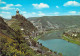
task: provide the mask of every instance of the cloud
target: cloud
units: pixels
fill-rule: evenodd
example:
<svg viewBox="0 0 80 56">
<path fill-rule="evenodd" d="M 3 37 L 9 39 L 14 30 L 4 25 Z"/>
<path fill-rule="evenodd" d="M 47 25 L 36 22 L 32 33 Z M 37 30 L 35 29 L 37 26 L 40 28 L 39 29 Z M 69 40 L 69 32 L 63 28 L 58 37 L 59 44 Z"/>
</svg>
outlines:
<svg viewBox="0 0 80 56">
<path fill-rule="evenodd" d="M 6 2 L 0 2 L 0 4 L 6 4 Z"/>
<path fill-rule="evenodd" d="M 78 13 L 75 11 L 69 11 L 69 13 L 74 14 Z"/>
<path fill-rule="evenodd" d="M 5 7 L 1 7 L 1 9 L 6 10 L 14 9 L 16 8 Z"/>
<path fill-rule="evenodd" d="M 15 5 L 11 4 L 7 4 L 6 6 L 8 7 L 13 6 Z"/>
<path fill-rule="evenodd" d="M 56 15 L 60 13 L 58 12 L 54 12 L 55 13 L 52 13 Z"/>
<path fill-rule="evenodd" d="M 0 0 L 0 4 L 5 4 L 7 3 Z"/>
<path fill-rule="evenodd" d="M 10 12 L 1 11 L 3 12 L 0 12 L 4 14 L 5 13 L 6 14 L 10 14 Z"/>
<path fill-rule="evenodd" d="M 5 16 L 3 14 L 3 17 L 7 19 L 11 19 L 11 14 L 9 14 Z"/>
<path fill-rule="evenodd" d="M 77 13 L 80 14 L 80 12 Z"/>
<path fill-rule="evenodd" d="M 14 8 L 10 8 L 15 5 L 11 4 L 8 4 L 4 7 L 0 7 L 1 9 L 5 10 L 16 9 Z"/>
<path fill-rule="evenodd" d="M 40 16 L 44 16 L 46 15 L 42 12 L 40 10 L 38 15 Z"/>
<path fill-rule="evenodd" d="M 59 8 L 59 6 L 56 6 L 56 8 Z"/>
<path fill-rule="evenodd" d="M 11 19 L 11 13 L 9 12 L 2 11 L 0 15 L 1 16 L 7 19 Z"/>
<path fill-rule="evenodd" d="M 14 6 L 23 6 L 21 4 L 17 4 Z"/>
<path fill-rule="evenodd" d="M 6 10 L 15 9 L 14 6 L 23 6 L 19 4 L 13 5 L 15 4 L 6 4 L 6 6 L 4 7 L 0 7 L 0 9 Z"/>
<path fill-rule="evenodd" d="M 32 12 L 32 14 L 37 14 L 34 12 Z"/>
<path fill-rule="evenodd" d="M 24 11 L 21 11 L 22 14 L 26 14 L 28 12 Z"/>
<path fill-rule="evenodd" d="M 32 4 L 36 9 L 47 8 L 49 8 L 49 5 L 47 4 L 41 3 L 39 4 Z"/>
<path fill-rule="evenodd" d="M 18 10 L 22 12 L 22 10 L 18 8 L 15 8 L 15 11 Z"/>
<path fill-rule="evenodd" d="M 3 16 L 1 13 L 0 16 Z"/>
<path fill-rule="evenodd" d="M 66 2 L 63 6 L 80 6 L 80 3 L 76 1 L 70 1 Z"/>
<path fill-rule="evenodd" d="M 59 14 L 59 12 L 56 12 L 48 14 L 50 16 L 58 16 Z"/>
<path fill-rule="evenodd" d="M 28 12 L 23 14 L 23 16 L 27 17 L 25 18 L 34 17 L 38 17 L 45 16 L 45 13 L 41 12 L 43 11 L 40 11 L 36 12 L 30 12 L 32 13 Z"/>
<path fill-rule="evenodd" d="M 11 14 L 0 14 L 1 17 L 3 17 L 7 19 L 11 19 Z"/>
</svg>

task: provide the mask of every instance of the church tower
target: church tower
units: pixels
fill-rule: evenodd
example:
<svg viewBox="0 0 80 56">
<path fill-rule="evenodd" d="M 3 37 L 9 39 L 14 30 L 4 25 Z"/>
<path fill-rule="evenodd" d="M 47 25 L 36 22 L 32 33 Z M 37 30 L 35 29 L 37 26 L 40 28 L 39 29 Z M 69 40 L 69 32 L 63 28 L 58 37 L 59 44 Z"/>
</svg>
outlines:
<svg viewBox="0 0 80 56">
<path fill-rule="evenodd" d="M 18 9 L 16 12 L 16 15 L 20 15 Z"/>
</svg>

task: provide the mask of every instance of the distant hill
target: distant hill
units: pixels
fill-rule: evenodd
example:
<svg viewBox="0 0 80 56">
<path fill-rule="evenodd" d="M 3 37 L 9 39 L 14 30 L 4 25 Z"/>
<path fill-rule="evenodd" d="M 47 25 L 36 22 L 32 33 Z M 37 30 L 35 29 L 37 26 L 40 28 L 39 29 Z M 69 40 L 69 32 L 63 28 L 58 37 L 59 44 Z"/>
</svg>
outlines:
<svg viewBox="0 0 80 56">
<path fill-rule="evenodd" d="M 38 27 L 40 23 L 42 26 L 42 28 L 49 29 L 62 29 L 67 28 L 80 27 L 80 16 L 45 16 L 43 17 L 36 17 L 28 18 L 29 22 L 30 20 L 36 27 L 38 24 Z"/>
</svg>

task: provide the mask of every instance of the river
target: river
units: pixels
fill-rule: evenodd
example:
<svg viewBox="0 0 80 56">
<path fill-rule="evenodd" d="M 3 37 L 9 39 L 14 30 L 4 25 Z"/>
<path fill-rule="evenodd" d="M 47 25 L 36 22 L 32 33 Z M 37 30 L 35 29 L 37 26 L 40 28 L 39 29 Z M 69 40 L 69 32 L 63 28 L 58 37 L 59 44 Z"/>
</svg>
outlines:
<svg viewBox="0 0 80 56">
<path fill-rule="evenodd" d="M 62 55 L 65 56 L 80 56 L 80 46 L 79 45 L 68 42 L 62 39 L 61 38 L 63 31 L 53 31 L 53 32 L 43 35 L 41 39 L 38 40 L 39 43 L 42 43 L 42 45 L 52 50 L 52 51 L 56 51 L 56 52 L 64 54 Z"/>
</svg>

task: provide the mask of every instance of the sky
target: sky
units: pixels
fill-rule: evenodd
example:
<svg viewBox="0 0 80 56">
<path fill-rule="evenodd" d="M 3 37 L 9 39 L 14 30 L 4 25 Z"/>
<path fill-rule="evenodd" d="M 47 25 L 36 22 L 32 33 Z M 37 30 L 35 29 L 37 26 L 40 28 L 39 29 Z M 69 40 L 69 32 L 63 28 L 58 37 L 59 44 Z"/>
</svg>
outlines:
<svg viewBox="0 0 80 56">
<path fill-rule="evenodd" d="M 35 17 L 48 16 L 56 16 L 71 15 L 80 15 L 80 0 L 0 0 L 0 16 L 1 16 L 7 19 L 11 19 L 11 15 L 12 16 L 16 14 L 16 10 L 19 10 L 20 11 L 20 15 L 21 14 L 27 18 L 31 17 Z"/>
</svg>

